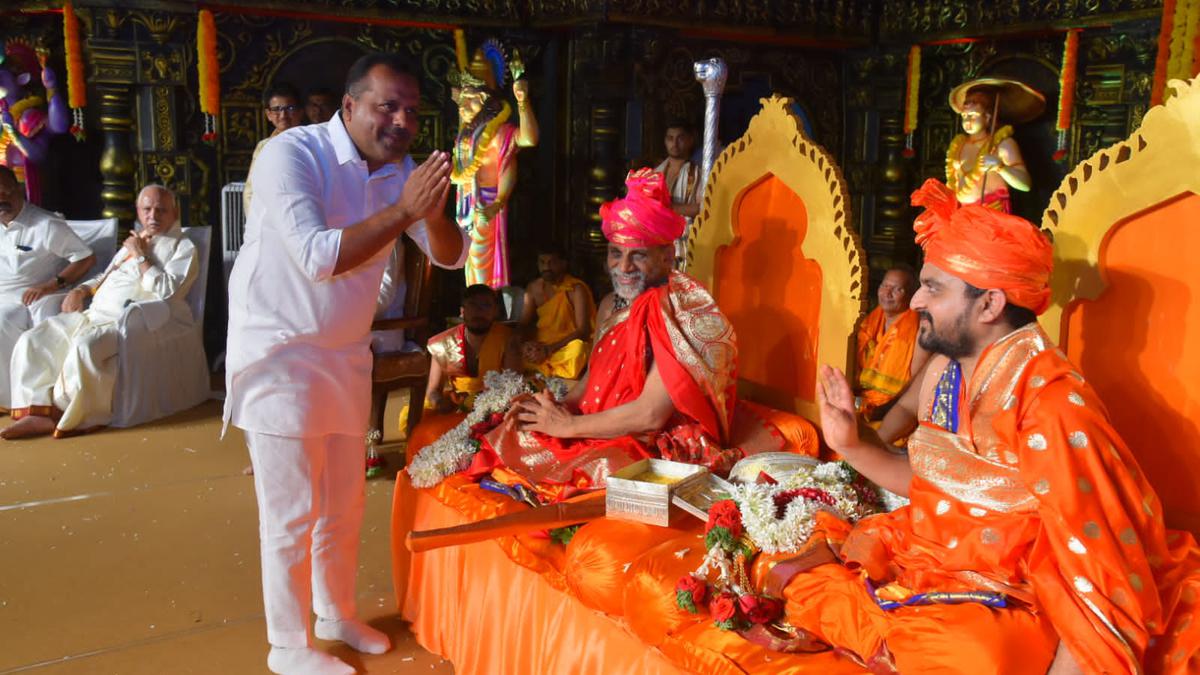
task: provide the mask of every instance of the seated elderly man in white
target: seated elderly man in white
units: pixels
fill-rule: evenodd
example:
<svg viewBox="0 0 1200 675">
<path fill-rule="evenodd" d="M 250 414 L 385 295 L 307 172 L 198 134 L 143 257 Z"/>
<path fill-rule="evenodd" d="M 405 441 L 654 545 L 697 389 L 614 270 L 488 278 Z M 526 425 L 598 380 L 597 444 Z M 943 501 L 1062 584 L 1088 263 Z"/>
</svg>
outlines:
<svg viewBox="0 0 1200 675">
<path fill-rule="evenodd" d="M 167 301 L 172 317 L 190 317 L 185 297 L 197 274 L 197 252 L 178 224 L 179 209 L 174 194 L 162 186 L 148 185 L 139 193 L 136 210 L 141 227 L 129 236 L 104 272 L 71 291 L 63 301 L 62 312 L 26 332 L 18 341 L 11 360 L 12 382 L 12 417 L 18 421 L 0 433 L 0 438 L 13 439 L 53 433 L 57 438 L 106 426 L 111 419 L 113 391 L 118 363 L 118 322 L 129 303 L 154 300 Z M 90 307 L 83 309 L 89 297 Z"/>
<path fill-rule="evenodd" d="M 10 394 L 9 361 L 14 347 L 21 334 L 43 320 L 58 313 L 67 287 L 79 280 L 94 263 L 92 249 L 74 233 L 63 219 L 53 213 L 26 202 L 23 188 L 10 168 L 0 165 L 0 244 L 0 409 L 6 410 L 11 407 Z"/>
</svg>

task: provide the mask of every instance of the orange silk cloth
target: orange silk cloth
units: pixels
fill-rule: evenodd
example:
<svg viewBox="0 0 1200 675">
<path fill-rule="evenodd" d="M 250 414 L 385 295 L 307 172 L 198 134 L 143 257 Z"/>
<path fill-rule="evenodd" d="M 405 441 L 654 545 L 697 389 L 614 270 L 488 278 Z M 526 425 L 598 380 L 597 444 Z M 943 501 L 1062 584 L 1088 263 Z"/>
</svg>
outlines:
<svg viewBox="0 0 1200 675">
<path fill-rule="evenodd" d="M 858 380 L 862 393 L 864 415 L 889 402 L 902 391 L 911 377 L 911 365 L 916 343 L 919 320 L 915 310 L 906 310 L 888 328 L 883 308 L 877 307 L 864 320 L 857 334 L 857 356 L 859 371 Z"/>
<path fill-rule="evenodd" d="M 1165 531 L 1160 503 L 1128 449 L 1114 431 L 1096 394 L 1037 325 L 1032 323 L 989 346 L 964 388 L 957 435 L 924 420 L 908 444 L 913 473 L 909 506 L 860 521 L 840 551 L 845 561 L 881 586 L 891 583 L 912 592 L 978 590 L 1002 592 L 1026 603 L 1059 634 L 1086 673 L 1184 672 L 1200 644 L 1200 624 L 1192 616 L 1200 587 L 1200 552 L 1190 534 Z"/>
<path fill-rule="evenodd" d="M 452 389 L 457 392 L 466 393 L 477 393 L 483 389 L 482 376 L 489 372 L 501 370 L 505 349 L 509 342 L 512 332 L 509 326 L 496 322 L 491 327 L 479 349 L 476 372 L 470 372 L 468 367 L 467 352 L 468 347 L 465 336 L 466 324 L 460 324 L 430 338 L 427 344 L 427 348 L 432 358 L 437 361 Z"/>
<path fill-rule="evenodd" d="M 681 427 L 698 427 L 711 447 L 720 448 L 728 439 L 733 408 L 736 401 L 735 377 L 737 348 L 732 326 L 700 283 L 682 273 L 673 271 L 666 284 L 646 291 L 628 307 L 617 312 L 598 330 L 579 413 L 593 414 L 635 401 L 642 394 L 652 357 L 674 405 L 677 414 L 658 437 L 671 434 Z M 504 465 L 532 483 L 570 484 L 579 487 L 600 487 L 610 473 L 635 460 L 650 456 L 657 437 L 565 440 L 519 430 L 512 416 L 487 436 L 471 471 Z"/>
</svg>

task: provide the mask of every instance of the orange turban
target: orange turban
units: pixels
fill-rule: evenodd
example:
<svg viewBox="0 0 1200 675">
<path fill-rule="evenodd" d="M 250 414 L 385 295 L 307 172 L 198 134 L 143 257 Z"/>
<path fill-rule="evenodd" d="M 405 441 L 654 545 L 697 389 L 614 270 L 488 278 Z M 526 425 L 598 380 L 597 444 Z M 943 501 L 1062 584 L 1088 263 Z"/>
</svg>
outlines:
<svg viewBox="0 0 1200 675">
<path fill-rule="evenodd" d="M 686 224 L 685 219 L 671 208 L 671 199 L 663 174 L 647 167 L 629 173 L 626 178 L 627 196 L 603 204 L 600 208 L 603 233 L 609 241 L 619 246 L 634 248 L 661 246 L 671 244 L 683 234 Z"/>
<path fill-rule="evenodd" d="M 1026 219 L 975 204 L 960 207 L 952 191 L 941 181 L 929 179 L 912 196 L 912 204 L 927 209 L 915 220 L 916 243 L 923 247 L 926 261 L 978 288 L 1003 290 L 1009 303 L 1029 309 L 1040 315 L 1048 307 L 1050 300 L 1049 281 L 1052 269 L 1052 245 L 1048 238 Z"/>
</svg>

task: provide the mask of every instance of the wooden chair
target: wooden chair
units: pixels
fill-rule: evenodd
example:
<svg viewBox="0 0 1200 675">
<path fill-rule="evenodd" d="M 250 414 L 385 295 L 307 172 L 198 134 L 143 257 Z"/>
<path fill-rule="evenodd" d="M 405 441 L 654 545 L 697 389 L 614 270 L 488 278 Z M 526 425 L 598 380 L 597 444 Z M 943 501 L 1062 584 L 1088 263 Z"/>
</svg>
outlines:
<svg viewBox="0 0 1200 675">
<path fill-rule="evenodd" d="M 1177 95 L 1147 112 L 1140 128 L 1125 140 L 1095 153 L 1066 176 L 1043 216 L 1042 227 L 1054 236 L 1055 267 L 1052 279 L 1052 305 L 1040 322 L 1101 396 L 1114 426 L 1129 446 L 1162 501 L 1167 526 L 1200 533 L 1200 396 L 1200 280 L 1192 267 L 1200 242 L 1200 121 L 1200 77 L 1188 83 L 1172 81 Z"/>
<path fill-rule="evenodd" d="M 791 99 L 774 96 L 761 100 L 762 107 L 742 137 L 728 146 L 713 165 L 701 210 L 689 233 L 685 270 L 706 285 L 733 324 L 739 340 L 739 397 L 797 414 L 819 426 L 815 394 L 817 366 L 824 362 L 847 370 L 855 357 L 855 328 L 864 310 L 864 293 L 867 286 L 865 255 L 856 232 L 850 227 L 848 190 L 832 155 L 804 135 L 802 122 L 791 111 Z"/>
<path fill-rule="evenodd" d="M 404 318 L 376 320 L 372 325 L 372 331 L 405 330 L 409 338 L 423 347 L 418 351 L 375 351 L 373 355 L 371 427 L 382 431 L 384 414 L 389 393 L 398 389 L 408 389 L 410 393 L 406 434 L 419 422 L 424 408 L 425 392 L 429 378 L 430 358 L 424 347 L 430 333 L 431 281 L 432 267 L 428 259 L 416 244 L 408 238 L 403 237 L 404 255 L 403 265 L 406 282 Z"/>
</svg>

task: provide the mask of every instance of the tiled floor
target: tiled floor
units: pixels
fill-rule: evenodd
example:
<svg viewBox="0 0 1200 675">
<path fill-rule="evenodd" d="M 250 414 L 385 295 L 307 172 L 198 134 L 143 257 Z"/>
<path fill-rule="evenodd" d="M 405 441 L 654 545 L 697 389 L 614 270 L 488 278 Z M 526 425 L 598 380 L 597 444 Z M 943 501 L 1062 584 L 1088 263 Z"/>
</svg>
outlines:
<svg viewBox="0 0 1200 675">
<path fill-rule="evenodd" d="M 128 430 L 107 430 L 89 436 L 0 443 L 0 653 L 0 673 L 264 674 L 267 647 L 260 590 L 256 511 L 251 478 L 241 474 L 248 461 L 240 432 L 234 430 L 220 441 L 220 406 L 214 401 L 164 421 Z M 396 647 L 384 656 L 363 656 L 337 644 L 317 643 L 368 673 L 453 673 L 450 664 L 420 648 L 395 612 L 390 579 L 388 529 L 392 481 L 383 478 L 368 481 L 358 584 L 361 616 L 390 634 Z"/>
</svg>

